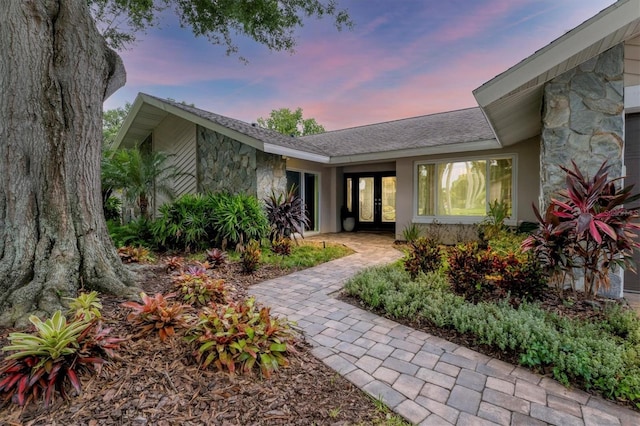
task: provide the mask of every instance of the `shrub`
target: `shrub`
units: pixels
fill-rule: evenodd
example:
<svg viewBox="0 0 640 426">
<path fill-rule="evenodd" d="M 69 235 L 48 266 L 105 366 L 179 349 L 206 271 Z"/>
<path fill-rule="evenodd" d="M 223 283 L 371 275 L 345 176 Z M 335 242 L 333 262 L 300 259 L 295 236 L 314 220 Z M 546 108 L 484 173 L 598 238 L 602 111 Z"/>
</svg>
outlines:
<svg viewBox="0 0 640 426">
<path fill-rule="evenodd" d="M 509 295 L 527 300 L 538 300 L 543 295 L 547 285 L 546 276 L 536 261 L 525 256 L 523 261 L 514 254 L 501 255 L 493 252 L 491 248 L 481 249 L 476 242 L 451 248 L 448 258 L 449 268 L 447 272 L 454 291 L 471 301 L 478 301 L 489 296 L 502 297 Z"/>
<path fill-rule="evenodd" d="M 173 336 L 176 328 L 185 328 L 187 324 L 186 310 L 188 305 L 180 304 L 168 300 L 174 298 L 176 294 L 171 294 L 164 296 L 161 294 L 157 294 L 153 297 L 149 297 L 145 293 L 141 293 L 142 304 L 132 301 L 122 303 L 122 306 L 134 310 L 127 315 L 127 320 L 131 322 L 139 328 L 139 335 L 146 335 L 156 330 L 162 342 L 168 337 Z"/>
<path fill-rule="evenodd" d="M 261 257 L 261 251 L 259 242 L 255 240 L 251 240 L 244 249 L 241 254 L 241 260 L 242 268 L 245 273 L 251 273 L 255 272 L 258 268 L 260 263 Z"/>
<path fill-rule="evenodd" d="M 281 238 L 274 239 L 271 244 L 271 250 L 276 254 L 282 256 L 287 256 L 291 255 L 291 239 L 284 237 L 279 237 Z"/>
<path fill-rule="evenodd" d="M 154 259 L 151 254 L 149 250 L 141 246 L 137 247 L 127 246 L 118 248 L 117 252 L 122 262 L 127 263 L 138 263 L 153 262 Z"/>
<path fill-rule="evenodd" d="M 627 209 L 624 205 L 637 200 L 640 194 L 631 196 L 632 187 L 616 188 L 619 179 L 609 179 L 606 160 L 591 179 L 584 176 L 573 161 L 573 169 L 560 166 L 566 174 L 566 184 L 567 188 L 558 192 L 561 199 L 552 199 L 544 218 L 534 206 L 534 211 L 540 224 L 540 230 L 526 239 L 522 245 L 525 250 L 531 249 L 550 273 L 572 275 L 572 268 L 582 269 L 584 278 L 584 286 L 587 296 L 594 296 L 601 287 L 609 288 L 609 270 L 618 267 L 625 268 L 633 266 L 633 251 L 640 246 L 633 238 L 640 226 L 632 222 L 638 219 L 638 212 Z"/>
<path fill-rule="evenodd" d="M 43 398 L 46 407 L 50 403 L 56 391 L 64 398 L 68 398 L 68 387 L 72 386 L 79 395 L 81 391 L 81 383 L 79 377 L 83 373 L 97 370 L 105 361 L 104 357 L 112 357 L 122 340 L 108 336 L 111 329 L 102 327 L 100 322 L 78 319 L 68 322 L 60 311 L 56 311 L 52 317 L 44 321 L 32 315 L 29 319 L 36 329 L 35 334 L 15 332 L 9 335 L 10 345 L 2 348 L 3 351 L 13 351 L 0 366 L 0 394 L 4 401 L 10 400 L 20 406 Z"/>
<path fill-rule="evenodd" d="M 183 258 L 179 256 L 170 256 L 172 257 L 167 257 L 165 260 L 166 271 L 169 272 L 176 271 L 180 271 L 183 269 L 184 263 L 184 258 Z"/>
<path fill-rule="evenodd" d="M 188 270 L 174 278 L 174 284 L 183 296 L 184 302 L 190 305 L 206 306 L 212 303 L 226 303 L 227 299 L 227 293 L 224 285 L 224 281 L 220 279 L 215 279 L 206 274 L 206 269 L 200 268 L 188 268 Z"/>
<path fill-rule="evenodd" d="M 295 351 L 293 345 L 294 335 L 286 321 L 271 316 L 269 308 L 257 305 L 252 297 L 236 303 L 231 302 L 227 305 L 219 305 L 203 309 L 195 326 L 189 331 L 186 340 L 197 345 L 195 356 L 203 369 L 213 364 L 218 370 L 226 370 L 232 374 L 238 371 L 242 373 L 251 373 L 255 367 L 259 367 L 263 376 L 268 377 L 280 366 L 288 365 L 287 354 Z"/>
<path fill-rule="evenodd" d="M 510 217 L 510 207 L 506 202 L 495 200 L 491 203 L 490 201 L 487 215 L 478 228 L 480 240 L 490 240 L 498 235 L 506 229 L 504 221 Z"/>
<path fill-rule="evenodd" d="M 104 214 L 106 221 L 113 221 L 119 223 L 121 219 L 121 209 L 122 203 L 120 199 L 116 197 L 110 196 L 106 201 L 103 207 Z"/>
<path fill-rule="evenodd" d="M 217 245 L 224 248 L 228 246 L 232 247 L 241 246 L 246 242 L 250 240 L 255 240 L 259 241 L 266 236 L 269 226 L 265 212 L 256 197 L 244 194 L 235 194 L 219 193 L 212 196 L 214 226 Z"/>
<path fill-rule="evenodd" d="M 152 222 L 146 218 L 141 218 L 124 225 L 113 221 L 108 221 L 107 225 L 110 236 L 116 247 L 129 246 L 142 246 L 152 248 L 156 248 L 155 239 L 151 231 Z"/>
<path fill-rule="evenodd" d="M 410 243 L 420 238 L 421 230 L 419 226 L 415 223 L 409 223 L 404 227 L 403 232 L 403 237 L 405 241 Z"/>
<path fill-rule="evenodd" d="M 404 262 L 405 268 L 412 278 L 416 278 L 421 273 L 426 273 L 434 271 L 438 269 L 442 266 L 442 254 L 437 241 L 425 238 L 419 238 L 410 243 L 410 252 L 407 258 Z"/>
<path fill-rule="evenodd" d="M 305 229 L 309 224 L 309 219 L 303 202 L 301 198 L 297 193 L 297 188 L 294 184 L 287 192 L 276 195 L 274 191 L 264 200 L 267 217 L 270 226 L 271 240 L 277 240 L 292 236 L 295 238 L 296 233 L 302 236 Z"/>
</svg>

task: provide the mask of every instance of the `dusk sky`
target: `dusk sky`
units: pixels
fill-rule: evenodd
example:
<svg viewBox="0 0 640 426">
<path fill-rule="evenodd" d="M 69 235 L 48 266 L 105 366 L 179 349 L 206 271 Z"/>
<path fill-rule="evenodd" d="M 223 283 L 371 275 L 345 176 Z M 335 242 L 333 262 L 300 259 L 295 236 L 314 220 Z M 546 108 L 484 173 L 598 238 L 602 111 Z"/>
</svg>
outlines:
<svg viewBox="0 0 640 426">
<path fill-rule="evenodd" d="M 189 29 L 180 29 L 176 19 L 167 14 L 160 27 L 139 36 L 139 41 L 121 53 L 127 72 L 127 84 L 104 103 L 105 110 L 132 102 L 138 92 L 194 103 L 197 107 L 248 122 L 255 122 L 258 117 L 267 117 L 272 109 L 302 107 L 306 118 L 314 118 L 328 130 L 332 130 L 476 106 L 471 91 L 613 3 L 615 0 L 339 0 L 340 6 L 348 10 L 355 24 L 353 30 L 337 31 L 330 19 L 307 20 L 304 27 L 297 31 L 298 41 L 295 54 L 272 52 L 254 42 L 238 39 L 239 55 L 248 58 L 249 64 L 242 63 L 237 56 L 226 56 L 224 47 L 211 45 L 206 39 L 194 37 Z"/>
</svg>

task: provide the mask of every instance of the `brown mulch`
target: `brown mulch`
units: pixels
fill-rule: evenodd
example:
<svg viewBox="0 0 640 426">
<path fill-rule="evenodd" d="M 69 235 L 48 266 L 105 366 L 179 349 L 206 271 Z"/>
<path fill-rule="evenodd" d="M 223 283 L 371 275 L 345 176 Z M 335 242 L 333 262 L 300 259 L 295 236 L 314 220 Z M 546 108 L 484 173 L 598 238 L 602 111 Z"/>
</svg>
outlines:
<svg viewBox="0 0 640 426">
<path fill-rule="evenodd" d="M 386 414 L 376 408 L 371 399 L 345 379 L 311 355 L 309 346 L 302 340 L 296 344 L 297 354 L 290 356 L 290 367 L 278 369 L 268 380 L 257 376 L 231 376 L 226 373 L 198 368 L 189 349 L 177 335 L 162 344 L 156 335 L 133 339 L 136 332 L 126 321 L 127 309 L 120 306 L 122 300 L 103 295 L 103 320 L 114 329 L 112 334 L 126 338 L 119 352 L 119 358 L 103 368 L 99 375 L 83 377 L 83 394 L 66 401 L 58 396 L 47 410 L 40 404 L 31 404 L 23 409 L 12 404 L 0 408 L 0 425 L 235 425 L 317 425 L 378 424 L 386 418 Z M 222 278 L 241 295 L 246 293 L 246 288 L 256 282 L 283 275 L 288 272 L 278 268 L 263 267 L 254 275 L 241 274 L 238 264 L 230 264 L 213 273 Z M 139 286 L 149 294 L 171 292 L 172 283 L 170 275 L 159 265 L 132 266 L 140 275 Z M 9 331 L 0 329 L 0 345 L 6 345 Z"/>
</svg>

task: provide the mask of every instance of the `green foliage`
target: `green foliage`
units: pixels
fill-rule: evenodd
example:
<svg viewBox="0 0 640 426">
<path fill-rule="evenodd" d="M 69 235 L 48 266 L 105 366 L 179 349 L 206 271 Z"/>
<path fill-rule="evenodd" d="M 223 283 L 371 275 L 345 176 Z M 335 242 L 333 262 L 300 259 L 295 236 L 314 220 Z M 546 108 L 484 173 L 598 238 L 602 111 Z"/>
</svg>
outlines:
<svg viewBox="0 0 640 426">
<path fill-rule="evenodd" d="M 424 321 L 442 328 L 452 328 L 461 333 L 473 335 L 477 344 L 483 344 L 516 354 L 521 364 L 535 369 L 551 371 L 554 378 L 566 384 L 579 384 L 586 389 L 599 391 L 606 397 L 640 404 L 640 361 L 638 339 L 640 320 L 633 310 L 618 307 L 606 307 L 604 320 L 592 322 L 564 317 L 544 311 L 538 306 L 524 302 L 514 308 L 506 301 L 495 303 L 482 302 L 473 304 L 451 293 L 442 272 L 421 275 L 417 281 L 411 281 L 407 274 L 396 264 L 366 270 L 358 274 L 346 283 L 345 288 L 348 294 L 358 297 L 373 308 L 383 309 L 389 316 L 419 321 Z"/>
<path fill-rule="evenodd" d="M 105 361 L 104 356 L 112 357 L 122 340 L 108 336 L 111 329 L 102 327 L 101 323 L 83 316 L 68 322 L 60 311 L 56 311 L 52 317 L 43 321 L 33 315 L 29 318 L 35 328 L 35 333 L 10 333 L 9 337 L 10 345 L 3 347 L 2 351 L 12 351 L 0 365 L 0 398 L 11 401 L 21 406 L 42 397 L 47 408 L 56 391 L 66 399 L 69 386 L 73 387 L 78 394 L 82 391 L 79 377 L 82 373 L 98 369 Z"/>
<path fill-rule="evenodd" d="M 438 270 L 442 265 L 442 254 L 439 245 L 437 241 L 425 238 L 419 238 L 410 243 L 410 252 L 404 262 L 405 268 L 412 278 L 415 279 L 419 274 L 431 272 Z"/>
<path fill-rule="evenodd" d="M 81 293 L 75 298 L 69 298 L 69 314 L 76 319 L 84 319 L 88 320 L 99 319 L 101 316 L 101 310 L 103 307 L 98 297 L 98 291 L 93 291 L 89 293 Z"/>
<path fill-rule="evenodd" d="M 296 186 L 292 186 L 288 192 L 277 195 L 272 191 L 271 195 L 264 200 L 267 217 L 271 231 L 271 239 L 279 239 L 293 235 L 295 238 L 295 233 L 302 235 L 304 230 L 309 224 L 309 218 L 306 211 L 301 197 L 297 194 L 297 190 Z"/>
<path fill-rule="evenodd" d="M 103 190 L 107 193 L 116 190 L 122 191 L 124 199 L 137 207 L 140 218 L 150 218 L 150 205 L 154 194 L 159 194 L 172 199 L 175 195 L 172 184 L 174 179 L 186 174 L 178 171 L 170 162 L 171 156 L 159 151 L 145 152 L 138 148 L 120 149 L 104 154 L 102 161 L 102 173 L 101 177 Z"/>
<path fill-rule="evenodd" d="M 507 202 L 495 200 L 489 203 L 487 215 L 486 217 L 480 225 L 479 230 L 481 239 L 489 240 L 495 237 L 506 229 L 504 221 L 510 217 L 510 208 Z"/>
<path fill-rule="evenodd" d="M 133 246 L 155 247 L 155 240 L 151 230 L 151 224 L 152 222 L 144 218 L 140 218 L 138 219 L 123 225 L 118 222 L 108 221 L 107 226 L 110 236 L 116 247 Z"/>
<path fill-rule="evenodd" d="M 182 295 L 184 302 L 192 306 L 207 306 L 211 304 L 227 303 L 227 294 L 223 280 L 219 279 L 215 279 L 208 275 L 206 269 L 197 267 L 190 267 L 185 272 L 174 278 L 174 284 Z"/>
<path fill-rule="evenodd" d="M 314 134 L 324 133 L 325 129 L 322 125 L 318 124 L 314 118 L 304 119 L 302 108 L 298 108 L 293 112 L 287 108 L 283 108 L 276 110 L 272 110 L 268 118 L 258 118 L 257 122 L 261 127 L 273 130 L 288 136 L 302 136 Z"/>
<path fill-rule="evenodd" d="M 352 23 L 346 10 L 338 10 L 335 1 L 324 2 L 320 0 L 287 0 L 276 2 L 268 0 L 203 1 L 196 2 L 171 0 L 89 0 L 92 15 L 99 29 L 110 46 L 116 49 L 121 49 L 136 40 L 135 33 L 157 24 L 162 13 L 166 8 L 174 9 L 183 27 L 191 28 L 195 35 L 205 37 L 212 43 L 226 46 L 228 54 L 237 52 L 237 47 L 231 35 L 248 37 L 274 51 L 293 51 L 296 44 L 295 30 L 303 25 L 304 18 L 330 16 L 334 17 L 335 26 L 340 30 L 343 26 L 351 27 Z"/>
<path fill-rule="evenodd" d="M 257 305 L 252 297 L 239 302 L 205 308 L 201 311 L 197 324 L 191 328 L 186 338 L 188 342 L 195 344 L 197 348 L 195 352 L 196 358 L 203 368 L 213 365 L 218 369 L 230 372 L 251 373 L 256 366 L 266 378 L 280 366 L 288 366 L 287 354 L 293 352 L 293 333 L 285 320 L 272 317 L 269 308 Z"/>
<path fill-rule="evenodd" d="M 524 241 L 523 249 L 527 250 L 531 249 L 550 273 L 572 275 L 573 267 L 582 269 L 585 282 L 584 286 L 587 296 L 594 296 L 601 287 L 607 289 L 610 283 L 609 273 L 612 268 L 633 268 L 633 251 L 639 248 L 640 244 L 633 239 L 640 227 L 636 222 L 639 216 L 638 212 L 624 207 L 640 198 L 640 194 L 631 195 L 632 186 L 621 188 L 616 187 L 619 179 L 609 179 L 609 167 L 605 161 L 593 177 L 589 179 L 581 173 L 576 164 L 572 161 L 573 169 L 560 166 L 566 174 L 566 188 L 558 192 L 561 199 L 552 199 L 543 218 L 534 205 L 534 211 L 540 224 L 539 230 Z"/>
<path fill-rule="evenodd" d="M 242 268 L 245 273 L 252 273 L 256 271 L 259 267 L 262 253 L 259 242 L 255 240 L 251 240 L 244 248 L 241 254 L 241 260 Z"/>
<path fill-rule="evenodd" d="M 287 256 L 291 255 L 291 250 L 292 244 L 290 238 L 282 237 L 272 240 L 271 244 L 271 248 L 272 252 L 278 255 L 283 256 Z"/>
<path fill-rule="evenodd" d="M 403 237 L 405 241 L 410 243 L 420 238 L 421 230 L 419 226 L 415 223 L 409 223 L 404 227 L 403 232 Z"/>
<path fill-rule="evenodd" d="M 183 250 L 199 250 L 210 246 L 212 242 L 223 248 L 228 246 L 233 247 L 251 239 L 261 240 L 265 235 L 268 229 L 266 216 L 257 199 L 249 195 L 241 194 L 214 193 L 205 195 L 197 194 L 187 194 L 180 197 L 172 203 L 163 205 L 160 209 L 160 217 L 152 224 L 151 229 L 158 245 L 165 248 Z"/>
<path fill-rule="evenodd" d="M 104 215 L 106 220 L 109 221 L 120 222 L 121 218 L 121 209 L 122 203 L 120 199 L 116 197 L 109 196 L 104 203 L 103 208 Z"/>
<path fill-rule="evenodd" d="M 131 109 L 132 104 L 126 101 L 125 106 L 103 111 L 103 117 L 102 121 L 103 125 L 103 138 L 102 143 L 103 151 L 107 151 L 114 148 L 115 139 L 126 117 Z"/>
<path fill-rule="evenodd" d="M 148 296 L 144 293 L 141 293 L 142 304 L 132 301 L 124 302 L 121 305 L 132 310 L 128 315 L 126 319 L 139 328 L 139 335 L 143 336 L 156 330 L 163 343 L 168 337 L 175 335 L 175 328 L 186 328 L 188 324 L 188 319 L 185 313 L 190 306 L 170 301 L 176 294 L 171 294 L 164 296 L 161 294 L 157 294 L 153 297 Z"/>
<path fill-rule="evenodd" d="M 281 268 L 290 269 L 309 268 L 353 253 L 353 251 L 347 247 L 339 244 L 319 243 L 307 241 L 298 245 L 291 246 L 291 254 L 287 256 L 282 256 L 274 253 L 270 250 L 262 253 L 262 264 L 276 265 Z"/>
</svg>

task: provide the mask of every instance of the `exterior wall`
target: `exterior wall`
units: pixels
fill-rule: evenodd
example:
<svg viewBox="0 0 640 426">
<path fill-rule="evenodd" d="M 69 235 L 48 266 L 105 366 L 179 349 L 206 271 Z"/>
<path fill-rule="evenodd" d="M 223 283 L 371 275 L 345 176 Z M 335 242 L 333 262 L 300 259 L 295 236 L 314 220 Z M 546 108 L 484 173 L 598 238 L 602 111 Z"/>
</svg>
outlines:
<svg viewBox="0 0 640 426">
<path fill-rule="evenodd" d="M 612 177 L 622 176 L 622 158 L 624 127 L 623 45 L 621 44 L 611 49 L 550 81 L 545 85 L 543 100 L 543 125 L 541 141 L 541 205 L 546 206 L 551 196 L 564 186 L 565 173 L 560 169 L 560 165 L 569 166 L 572 159 L 583 173 L 592 176 L 606 159 L 611 167 L 610 172 Z"/>
<path fill-rule="evenodd" d="M 261 152 L 250 146 L 203 127 L 197 125 L 197 166 L 198 192 L 217 192 L 226 191 L 232 193 L 245 193 L 253 195 L 261 199 L 270 194 L 272 188 L 277 191 L 286 187 L 285 161 L 278 155 Z"/>
<path fill-rule="evenodd" d="M 593 176 L 605 160 L 609 163 L 610 177 L 620 177 L 623 173 L 624 121 L 624 48 L 622 43 L 596 57 L 557 77 L 545 85 L 543 100 L 543 126 L 541 142 L 541 205 L 547 205 L 551 196 L 558 190 L 564 187 L 565 173 L 560 169 L 560 165 L 570 165 L 570 160 L 574 161 L 582 172 L 588 176 Z M 611 273 L 611 286 L 606 295 L 612 297 L 623 297 L 622 273 Z M 576 271 L 576 276 L 580 276 L 580 271 Z"/>
<path fill-rule="evenodd" d="M 161 151 L 171 155 L 167 162 L 176 168 L 177 172 L 185 173 L 174 180 L 173 187 L 176 196 L 196 192 L 197 188 L 196 175 L 196 154 L 195 150 L 196 138 L 196 126 L 191 122 L 169 114 L 154 130 L 152 140 L 152 146 L 154 151 Z M 154 212 L 163 204 L 169 201 L 166 197 L 161 194 L 157 193 L 154 199 Z"/>
<path fill-rule="evenodd" d="M 537 205 L 539 194 L 539 146 L 536 140 L 532 139 L 498 150 L 490 150 L 451 154 L 442 154 L 430 156 L 404 158 L 397 160 L 396 165 L 397 186 L 396 201 L 396 239 L 403 239 L 402 232 L 405 227 L 414 221 L 415 193 L 415 162 L 435 160 L 463 160 L 469 158 L 498 155 L 515 154 L 516 158 L 515 170 L 516 178 L 514 220 L 518 223 L 525 221 L 535 222 L 536 219 L 531 206 L 533 202 Z M 461 227 L 456 223 L 449 223 L 448 229 L 444 234 L 443 243 L 455 243 L 458 238 L 467 238 L 476 233 L 468 230 L 469 225 Z"/>
</svg>

